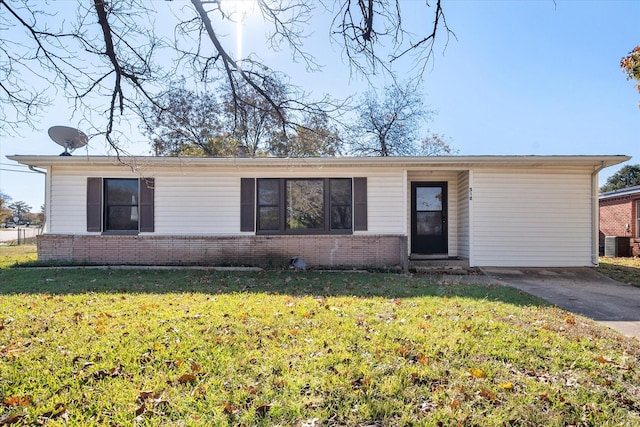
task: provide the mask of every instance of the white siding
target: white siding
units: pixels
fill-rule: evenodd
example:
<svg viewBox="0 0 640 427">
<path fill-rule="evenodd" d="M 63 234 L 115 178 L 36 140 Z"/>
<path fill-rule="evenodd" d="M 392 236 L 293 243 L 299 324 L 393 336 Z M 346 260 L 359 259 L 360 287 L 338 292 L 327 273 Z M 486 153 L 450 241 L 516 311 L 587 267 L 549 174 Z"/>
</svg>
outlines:
<svg viewBox="0 0 640 427">
<path fill-rule="evenodd" d="M 470 253 L 469 238 L 470 234 L 469 221 L 470 210 L 469 209 L 470 198 L 469 189 L 469 171 L 458 173 L 458 191 L 457 195 L 458 209 L 458 234 L 457 238 L 458 246 L 458 256 L 468 259 Z"/>
<path fill-rule="evenodd" d="M 405 210 L 404 171 L 397 169 L 392 171 L 383 168 L 352 171 L 342 168 L 289 168 L 285 169 L 275 168 L 268 171 L 241 171 L 235 168 L 219 170 L 186 167 L 181 169 L 161 168 L 143 175 L 155 178 L 155 234 L 176 235 L 219 235 L 240 234 L 240 178 L 280 178 L 285 177 L 302 178 L 367 177 L 368 209 L 368 230 L 357 234 L 405 234 Z M 86 195 L 87 177 L 139 178 L 140 174 L 133 172 L 126 166 L 93 170 L 88 168 L 76 169 L 56 167 L 51 174 L 51 200 L 49 224 L 49 233 L 89 234 L 86 230 Z"/>
<path fill-rule="evenodd" d="M 73 234 L 86 233 L 86 188 L 87 184 L 86 175 L 79 175 L 72 172 L 59 173 L 54 167 L 54 171 L 50 175 L 51 182 L 49 214 L 51 215 L 47 219 L 49 232 L 54 233 L 68 233 Z"/>
<path fill-rule="evenodd" d="M 589 171 L 569 172 L 550 171 L 535 173 L 474 171 L 473 184 L 473 263 L 478 266 L 591 266 L 591 245 L 592 209 L 591 176 Z"/>
<path fill-rule="evenodd" d="M 380 173 L 374 175 L 370 174 L 367 180 L 368 212 L 368 227 L 367 234 L 406 234 L 405 224 L 406 218 L 404 184 L 403 172 L 399 171 L 397 172 L 380 174 Z"/>
<path fill-rule="evenodd" d="M 240 177 L 224 176 L 213 176 L 199 173 L 195 176 L 158 176 L 155 180 L 155 234 L 162 234 L 227 234 L 238 233 L 240 229 Z"/>
</svg>

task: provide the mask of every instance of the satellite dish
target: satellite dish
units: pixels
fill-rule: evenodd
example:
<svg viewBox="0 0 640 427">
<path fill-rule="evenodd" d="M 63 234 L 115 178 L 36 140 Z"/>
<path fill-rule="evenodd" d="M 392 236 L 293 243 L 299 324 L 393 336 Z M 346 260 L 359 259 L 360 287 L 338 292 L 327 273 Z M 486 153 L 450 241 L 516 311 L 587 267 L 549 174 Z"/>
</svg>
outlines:
<svg viewBox="0 0 640 427">
<path fill-rule="evenodd" d="M 48 133 L 52 140 L 63 147 L 65 151 L 59 155 L 61 156 L 71 156 L 70 152 L 87 144 L 88 140 L 87 136 L 81 131 L 77 129 L 65 126 L 54 126 L 48 129 Z"/>
</svg>

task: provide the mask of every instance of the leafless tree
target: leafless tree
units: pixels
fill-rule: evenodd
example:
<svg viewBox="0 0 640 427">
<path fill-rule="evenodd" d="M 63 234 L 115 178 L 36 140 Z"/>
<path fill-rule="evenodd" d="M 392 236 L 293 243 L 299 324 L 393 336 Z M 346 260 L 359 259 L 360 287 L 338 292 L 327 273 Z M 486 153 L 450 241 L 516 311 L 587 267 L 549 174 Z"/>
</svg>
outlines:
<svg viewBox="0 0 640 427">
<path fill-rule="evenodd" d="M 198 93 L 183 87 L 176 87 L 152 103 L 148 103 L 144 109 L 142 130 L 149 138 L 153 146 L 154 155 L 177 156 L 231 156 L 237 154 L 236 145 L 226 139 L 223 121 L 225 107 L 216 95 L 210 92 Z"/>
<path fill-rule="evenodd" d="M 234 109 L 246 105 L 241 88 L 247 86 L 267 105 L 278 119 L 283 132 L 296 125 L 295 121 L 309 113 L 325 113 L 337 107 L 330 99 L 311 101 L 293 89 L 287 92 L 293 95 L 285 99 L 274 99 L 267 88 L 274 71 L 257 58 L 234 58 L 217 29 L 239 18 L 219 0 L 191 0 L 190 4 L 171 2 L 167 4 L 144 0 L 102 0 L 66 2 L 62 11 L 59 3 L 43 0 L 0 0 L 0 72 L 1 134 L 12 135 L 23 125 L 35 127 L 38 117 L 60 91 L 74 102 L 73 113 L 90 124 L 95 116 L 106 117 L 105 126 L 90 130 L 93 136 L 103 135 L 110 146 L 118 152 L 123 146 L 118 130 L 120 123 L 143 113 L 141 105 L 150 103 L 162 108 L 158 98 L 172 89 L 168 85 L 176 74 L 208 85 L 222 77 L 228 87 Z M 321 5 L 335 15 L 331 30 L 332 38 L 342 45 L 344 54 L 354 70 L 365 75 L 383 70 L 391 71 L 390 62 L 414 52 L 418 64 L 425 64 L 431 57 L 438 33 L 450 34 L 440 0 L 436 0 L 435 9 L 424 3 L 428 32 L 414 40 L 403 27 L 402 11 L 398 0 L 337 0 Z M 268 41 L 273 49 L 288 46 L 294 58 L 305 63 L 310 70 L 319 69 L 314 57 L 305 46 L 305 38 L 314 13 L 325 13 L 314 0 L 256 0 L 257 7 L 270 27 Z M 392 54 L 386 58 L 379 56 L 376 46 L 391 42 Z M 157 15 L 160 7 L 169 10 L 173 15 Z M 173 34 L 166 30 L 174 26 Z"/>
<path fill-rule="evenodd" d="M 436 134 L 432 134 L 420 139 L 421 128 L 424 123 L 430 120 L 435 113 L 425 107 L 420 91 L 413 83 L 409 82 L 404 84 L 394 84 L 385 88 L 383 94 L 379 94 L 375 91 L 371 90 L 364 94 L 356 110 L 356 121 L 349 127 L 351 153 L 358 155 L 387 156 L 413 156 L 417 155 L 430 156 L 453 154 L 457 152 L 446 140 L 444 136 Z"/>
<path fill-rule="evenodd" d="M 357 118 L 350 131 L 351 135 L 351 149 L 354 154 L 362 155 L 387 156 L 410 155 L 415 154 L 418 135 L 421 123 L 425 120 L 430 112 L 425 109 L 421 97 L 409 83 L 404 86 L 392 85 L 385 88 L 382 97 L 376 91 L 371 90 L 364 94 L 359 105 L 356 110 Z"/>
</svg>

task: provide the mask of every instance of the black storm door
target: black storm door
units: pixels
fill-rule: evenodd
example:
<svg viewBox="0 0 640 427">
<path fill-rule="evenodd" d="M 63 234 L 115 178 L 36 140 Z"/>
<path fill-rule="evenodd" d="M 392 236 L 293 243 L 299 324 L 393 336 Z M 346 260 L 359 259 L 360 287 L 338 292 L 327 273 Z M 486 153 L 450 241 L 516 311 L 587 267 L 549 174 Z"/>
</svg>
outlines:
<svg viewBox="0 0 640 427">
<path fill-rule="evenodd" d="M 412 191 L 411 246 L 411 252 L 414 254 L 447 254 L 448 250 L 447 243 L 447 182 L 413 182 L 411 187 Z"/>
</svg>

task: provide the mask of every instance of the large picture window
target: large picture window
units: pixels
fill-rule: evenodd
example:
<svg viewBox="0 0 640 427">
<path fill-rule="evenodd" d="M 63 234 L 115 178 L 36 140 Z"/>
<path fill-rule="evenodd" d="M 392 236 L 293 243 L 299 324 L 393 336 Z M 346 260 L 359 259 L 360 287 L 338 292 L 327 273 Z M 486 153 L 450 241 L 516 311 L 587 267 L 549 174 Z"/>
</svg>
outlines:
<svg viewBox="0 0 640 427">
<path fill-rule="evenodd" d="M 257 179 L 257 231 L 264 234 L 275 233 L 305 234 L 322 233 L 348 233 L 353 231 L 353 216 L 352 179 L 348 178 L 322 179 L 268 179 Z"/>
</svg>

